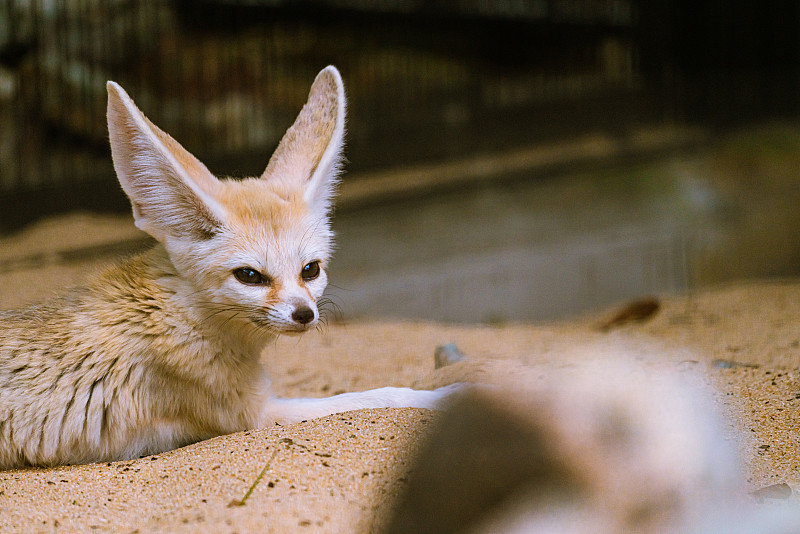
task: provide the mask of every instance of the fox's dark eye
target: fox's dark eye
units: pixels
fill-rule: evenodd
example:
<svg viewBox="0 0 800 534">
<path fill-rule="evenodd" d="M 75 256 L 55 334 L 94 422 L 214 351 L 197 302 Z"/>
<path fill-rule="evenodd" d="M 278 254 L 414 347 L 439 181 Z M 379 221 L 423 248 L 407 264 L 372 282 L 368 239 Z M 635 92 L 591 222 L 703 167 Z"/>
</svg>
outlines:
<svg viewBox="0 0 800 534">
<path fill-rule="evenodd" d="M 248 267 L 234 269 L 233 273 L 237 280 L 242 283 L 248 285 L 258 285 L 266 283 L 268 281 L 257 271 Z"/>
<path fill-rule="evenodd" d="M 305 281 L 310 281 L 316 279 L 320 274 L 320 262 L 316 260 L 311 262 L 310 262 L 303 267 L 301 274 L 302 279 Z"/>
</svg>

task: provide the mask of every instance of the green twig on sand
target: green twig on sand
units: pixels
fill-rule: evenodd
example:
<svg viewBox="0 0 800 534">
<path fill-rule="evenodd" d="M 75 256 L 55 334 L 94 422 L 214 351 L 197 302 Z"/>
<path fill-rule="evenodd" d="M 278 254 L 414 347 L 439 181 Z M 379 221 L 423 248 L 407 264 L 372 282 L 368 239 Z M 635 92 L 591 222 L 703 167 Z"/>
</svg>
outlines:
<svg viewBox="0 0 800 534">
<path fill-rule="evenodd" d="M 277 450 L 274 450 L 272 455 L 268 461 L 254 481 L 245 494 L 241 500 L 234 499 L 229 503 L 228 507 L 237 506 L 244 506 L 246 503 L 246 501 L 250 496 L 263 477 L 266 472 L 269 468 L 272 462 L 277 454 Z"/>
</svg>

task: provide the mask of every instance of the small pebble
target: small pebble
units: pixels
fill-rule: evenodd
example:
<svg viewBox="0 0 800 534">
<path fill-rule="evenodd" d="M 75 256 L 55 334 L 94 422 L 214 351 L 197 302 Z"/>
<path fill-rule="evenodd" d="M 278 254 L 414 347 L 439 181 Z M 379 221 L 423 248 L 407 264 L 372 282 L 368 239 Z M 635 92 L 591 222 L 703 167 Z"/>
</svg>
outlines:
<svg viewBox="0 0 800 534">
<path fill-rule="evenodd" d="M 780 483 L 768 486 L 751 492 L 752 495 L 758 498 L 775 499 L 789 499 L 793 493 L 792 489 L 787 483 Z"/>
<path fill-rule="evenodd" d="M 435 350 L 435 368 L 438 369 L 465 359 L 465 357 L 454 343 L 447 344 L 438 346 Z"/>
<path fill-rule="evenodd" d="M 649 320 L 660 310 L 661 306 L 660 301 L 656 298 L 650 297 L 630 302 L 621 308 L 610 318 L 604 321 L 598 325 L 599 330 L 603 332 L 607 332 L 613 329 L 618 328 L 631 323 L 640 323 Z"/>
<path fill-rule="evenodd" d="M 754 364 L 737 362 L 732 360 L 718 359 L 712 360 L 712 366 L 719 368 L 737 368 L 741 367 L 752 368 L 758 368 L 760 365 Z"/>
</svg>

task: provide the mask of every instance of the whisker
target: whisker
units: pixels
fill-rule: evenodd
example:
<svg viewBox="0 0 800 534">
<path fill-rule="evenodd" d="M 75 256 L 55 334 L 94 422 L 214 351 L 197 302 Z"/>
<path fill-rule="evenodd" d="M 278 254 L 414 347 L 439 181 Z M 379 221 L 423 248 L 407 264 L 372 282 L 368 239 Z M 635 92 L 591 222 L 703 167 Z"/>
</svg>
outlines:
<svg viewBox="0 0 800 534">
<path fill-rule="evenodd" d="M 327 323 L 328 315 L 332 315 L 332 319 L 337 322 L 341 322 L 343 317 L 342 310 L 338 303 L 329 296 L 318 299 L 318 307 L 320 311 L 320 319 L 324 319 Z"/>
<path fill-rule="evenodd" d="M 343 287 L 329 282 L 327 285 L 328 288 L 333 288 L 339 290 L 348 292 L 352 292 L 353 290 L 349 288 Z"/>
<path fill-rule="evenodd" d="M 224 327 L 236 320 L 245 320 L 255 327 L 257 332 L 274 336 L 280 335 L 280 329 L 275 328 L 274 323 L 279 322 L 279 317 L 273 307 L 260 307 L 237 304 L 222 304 L 208 301 L 199 303 L 195 307 L 204 310 L 204 316 L 206 320 L 217 320 L 220 316 L 224 317 L 219 326 Z"/>
<path fill-rule="evenodd" d="M 310 256 L 307 252 L 311 241 L 311 237 L 318 234 L 320 226 L 326 223 L 326 219 L 318 219 L 313 225 L 305 229 L 305 230 L 299 241 L 298 248 L 298 257 L 305 258 L 303 257 L 310 258 Z"/>
</svg>

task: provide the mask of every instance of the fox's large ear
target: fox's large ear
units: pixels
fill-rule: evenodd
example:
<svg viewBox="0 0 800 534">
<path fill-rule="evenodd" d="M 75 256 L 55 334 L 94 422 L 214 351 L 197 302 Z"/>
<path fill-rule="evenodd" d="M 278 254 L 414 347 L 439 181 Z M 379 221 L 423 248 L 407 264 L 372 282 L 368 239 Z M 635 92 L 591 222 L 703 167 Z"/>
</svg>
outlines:
<svg viewBox="0 0 800 534">
<path fill-rule="evenodd" d="M 118 178 L 132 205 L 136 225 L 160 241 L 169 236 L 208 238 L 213 235 L 225 219 L 225 212 L 214 196 L 222 184 L 208 170 L 205 166 L 173 139 L 148 120 L 119 85 L 113 82 L 107 82 L 108 100 L 107 116 L 113 162 Z"/>
<path fill-rule="evenodd" d="M 280 195 L 288 199 L 300 193 L 312 211 L 322 215 L 328 212 L 340 169 L 345 129 L 345 95 L 341 76 L 335 67 L 329 66 L 318 74 L 310 90 L 308 99 L 293 125 L 286 132 L 261 178 L 270 180 Z"/>
</svg>

